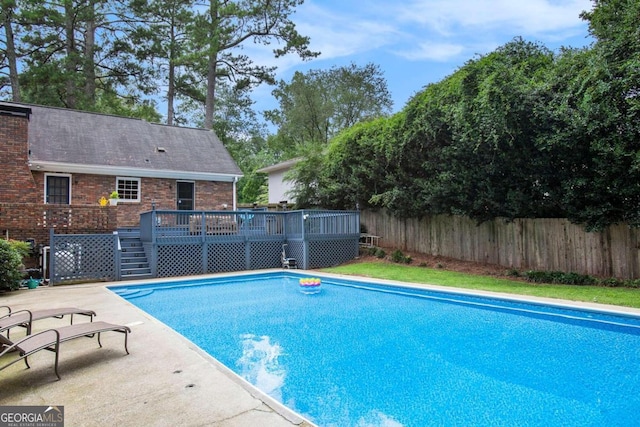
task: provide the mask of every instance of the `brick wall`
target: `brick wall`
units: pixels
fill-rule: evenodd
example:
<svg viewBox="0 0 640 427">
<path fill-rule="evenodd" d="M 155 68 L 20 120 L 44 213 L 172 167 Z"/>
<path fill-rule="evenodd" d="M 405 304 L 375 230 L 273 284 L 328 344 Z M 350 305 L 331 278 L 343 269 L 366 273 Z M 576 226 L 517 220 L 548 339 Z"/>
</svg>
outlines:
<svg viewBox="0 0 640 427">
<path fill-rule="evenodd" d="M 39 242 L 48 242 L 49 228 L 55 228 L 57 233 L 95 233 L 112 232 L 119 227 L 138 226 L 140 214 L 151 210 L 154 202 L 156 209 L 171 210 L 176 209 L 176 180 L 142 178 L 141 183 L 142 202 L 138 203 L 121 202 L 115 207 L 100 207 L 98 202 L 101 197 L 107 197 L 115 186 L 115 177 L 94 175 L 72 174 L 72 205 L 44 205 L 44 173 L 35 172 L 33 176 L 35 184 L 34 192 L 37 203 L 17 203 L 4 200 L 0 201 L 0 231 L 3 236 L 17 239 L 34 238 Z M 222 210 L 225 203 L 231 209 L 233 201 L 233 184 L 224 182 L 196 182 L 195 187 L 196 198 L 195 205 L 196 210 Z"/>
<path fill-rule="evenodd" d="M 155 203 L 156 209 L 164 209 L 171 210 L 176 209 L 176 180 L 172 179 L 148 178 L 141 178 L 141 202 L 127 202 L 120 200 L 117 207 L 117 224 L 122 227 L 139 225 L 139 214 L 152 210 L 152 203 Z M 72 183 L 71 200 L 71 205 L 97 206 L 100 198 L 109 196 L 116 186 L 116 176 L 80 174 L 72 174 L 71 179 Z M 225 203 L 231 208 L 233 201 L 233 184 L 226 182 L 213 182 L 197 181 L 195 185 L 195 210 L 222 210 Z M 44 203 L 44 185 L 45 173 L 34 171 L 33 176 L 35 184 L 36 200 Z"/>
<path fill-rule="evenodd" d="M 139 225 L 139 214 L 152 210 L 152 203 L 158 210 L 177 210 L 176 180 L 166 179 L 142 178 L 141 183 L 141 203 L 132 203 L 119 201 L 117 208 L 118 212 L 118 222 L 120 226 Z M 195 210 L 222 210 L 225 203 L 231 209 L 233 201 L 233 184 L 226 182 L 214 182 L 196 181 L 195 186 Z"/>
<path fill-rule="evenodd" d="M 18 240 L 34 239 L 36 248 L 49 245 L 50 228 L 54 229 L 56 234 L 90 234 L 111 233 L 118 228 L 116 207 L 84 206 L 29 204 L 0 203 L 0 230 L 3 238 Z M 29 268 L 38 266 L 38 260 L 36 256 L 24 260 L 25 266 Z"/>
<path fill-rule="evenodd" d="M 116 230 L 118 226 L 117 219 L 117 207 L 81 206 L 58 205 L 0 203 L 0 230 L 4 238 L 8 237 L 12 239 L 23 240 L 34 237 L 36 244 L 48 244 L 50 228 L 54 228 L 56 234 L 82 234 L 109 233 Z"/>
<path fill-rule="evenodd" d="M 119 202 L 117 206 L 100 207 L 98 201 L 102 196 L 107 197 L 115 186 L 115 177 L 107 176 L 79 174 L 72 174 L 72 205 L 44 204 L 44 173 L 33 172 L 35 186 L 32 191 L 35 195 L 36 203 L 13 203 L 0 201 L 0 228 L 1 238 L 9 238 L 17 240 L 34 239 L 36 246 L 48 246 L 50 229 L 54 229 L 56 234 L 88 234 L 111 233 L 119 227 L 139 226 L 139 217 L 141 213 L 151 210 L 154 202 L 157 209 L 176 210 L 176 180 L 141 178 L 142 201 L 139 203 Z M 220 182 L 195 182 L 196 199 L 194 207 L 198 210 L 221 210 L 226 203 L 230 210 L 233 202 L 233 184 Z M 37 259 L 25 260 L 27 267 L 37 265 Z"/>
<path fill-rule="evenodd" d="M 195 188 L 195 194 L 196 198 L 195 205 L 195 209 L 200 210 L 218 210 L 223 209 L 223 204 L 227 204 L 228 209 L 232 209 L 233 203 L 233 183 L 217 182 L 197 182 Z"/>
<path fill-rule="evenodd" d="M 1 147 L 0 166 L 2 173 L 2 179 L 0 179 L 0 202 L 34 203 L 36 195 L 35 183 L 29 169 L 28 160 L 28 117 L 22 116 L 0 115 L 0 143 Z"/>
</svg>

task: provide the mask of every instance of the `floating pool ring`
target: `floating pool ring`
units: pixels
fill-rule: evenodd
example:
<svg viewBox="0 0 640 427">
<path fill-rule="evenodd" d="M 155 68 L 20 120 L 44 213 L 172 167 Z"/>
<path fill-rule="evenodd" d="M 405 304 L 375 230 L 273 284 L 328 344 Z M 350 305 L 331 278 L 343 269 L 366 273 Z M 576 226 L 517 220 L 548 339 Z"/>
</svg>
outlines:
<svg viewBox="0 0 640 427">
<path fill-rule="evenodd" d="M 321 278 L 301 278 L 299 281 L 300 290 L 304 293 L 316 293 L 320 291 L 321 282 Z"/>
<path fill-rule="evenodd" d="M 314 287 L 322 285 L 321 284 L 321 279 L 319 278 L 301 278 L 299 281 L 300 286 L 310 287 Z"/>
</svg>

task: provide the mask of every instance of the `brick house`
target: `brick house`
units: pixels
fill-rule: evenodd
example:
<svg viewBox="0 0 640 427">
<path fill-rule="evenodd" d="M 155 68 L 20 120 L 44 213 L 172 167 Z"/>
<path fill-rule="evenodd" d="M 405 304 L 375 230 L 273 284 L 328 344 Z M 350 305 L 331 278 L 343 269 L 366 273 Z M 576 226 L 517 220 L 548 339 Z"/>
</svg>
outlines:
<svg viewBox="0 0 640 427">
<path fill-rule="evenodd" d="M 4 176 L 0 183 L 0 231 L 4 238 L 33 239 L 36 245 L 48 244 L 49 229 L 54 228 L 56 233 L 102 233 L 139 225 L 139 214 L 153 209 L 190 210 L 236 209 L 236 182 L 243 174 L 213 131 L 191 128 L 183 128 L 149 123 L 143 120 L 57 108 L 0 101 L 0 167 Z M 99 199 L 108 196 L 115 189 L 120 196 L 117 207 L 100 206 Z"/>
</svg>

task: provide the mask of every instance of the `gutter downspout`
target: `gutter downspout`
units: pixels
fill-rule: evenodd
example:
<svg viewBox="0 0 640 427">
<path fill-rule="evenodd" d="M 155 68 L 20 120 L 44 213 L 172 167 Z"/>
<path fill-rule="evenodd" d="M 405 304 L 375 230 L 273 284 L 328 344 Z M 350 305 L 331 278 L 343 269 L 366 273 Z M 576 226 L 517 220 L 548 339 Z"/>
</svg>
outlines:
<svg viewBox="0 0 640 427">
<path fill-rule="evenodd" d="M 236 194 L 238 177 L 236 176 L 235 176 L 233 181 L 233 185 L 232 190 L 233 200 L 232 204 L 233 208 L 232 210 L 235 211 L 237 208 L 237 196 Z"/>
</svg>

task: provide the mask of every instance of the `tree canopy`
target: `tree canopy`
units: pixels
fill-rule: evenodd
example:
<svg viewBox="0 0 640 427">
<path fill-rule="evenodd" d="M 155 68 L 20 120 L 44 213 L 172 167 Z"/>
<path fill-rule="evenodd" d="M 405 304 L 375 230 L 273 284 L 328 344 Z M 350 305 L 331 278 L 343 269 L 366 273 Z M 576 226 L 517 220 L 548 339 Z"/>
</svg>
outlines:
<svg viewBox="0 0 640 427">
<path fill-rule="evenodd" d="M 596 41 L 591 47 L 583 49 L 565 48 L 553 53 L 541 45 L 517 38 L 488 54 L 472 59 L 450 76 L 430 85 L 413 97 L 399 113 L 351 127 L 333 138 L 324 157 L 314 160 L 315 182 L 301 193 L 300 205 L 352 209 L 355 205 L 372 208 L 384 207 L 397 216 L 418 217 L 434 214 L 461 214 L 481 222 L 500 217 L 508 220 L 518 218 L 565 217 L 590 229 L 599 229 L 619 222 L 640 227 L 640 105 L 638 100 L 640 77 L 640 7 L 637 2 L 620 0 L 595 1 L 593 10 L 583 14 Z"/>
<path fill-rule="evenodd" d="M 629 0 L 594 0 L 592 10 L 583 13 L 595 42 L 585 49 L 562 48 L 554 53 L 538 43 L 516 38 L 490 53 L 472 58 L 447 78 L 426 86 L 397 113 L 390 116 L 391 100 L 383 74 L 377 64 L 355 65 L 296 73 L 289 82 L 279 81 L 273 92 L 279 107 L 266 113 L 266 118 L 278 128 L 273 136 L 259 125 L 248 94 L 260 82 L 275 83 L 273 68 L 258 66 L 241 49 L 244 43 L 272 44 L 275 57 L 292 53 L 309 60 L 318 54 L 309 50 L 309 39 L 298 33 L 291 17 L 301 0 L 252 1 L 129 0 L 0 0 L 0 97 L 22 101 L 160 120 L 151 96 L 166 98 L 168 123 L 196 123 L 216 131 L 247 176 L 240 183 L 241 201 L 256 201 L 264 191 L 264 180 L 254 170 L 288 158 L 303 156 L 295 171 L 297 203 L 302 207 L 350 208 L 385 208 L 397 216 L 418 217 L 433 214 L 464 214 L 481 222 L 496 218 L 564 217 L 596 230 L 618 222 L 640 227 L 640 2 Z"/>
<path fill-rule="evenodd" d="M 393 103 L 383 74 L 378 65 L 369 63 L 362 67 L 352 63 L 347 66 L 336 67 L 326 70 L 313 69 L 305 73 L 296 72 L 290 82 L 280 81 L 272 92 L 279 104 L 279 108 L 265 112 L 266 118 L 278 127 L 278 136 L 288 144 L 301 145 L 306 143 L 325 144 L 342 130 L 364 121 L 389 114 Z"/>
<path fill-rule="evenodd" d="M 0 53 L 0 96 L 10 96 L 12 100 L 84 110 L 96 110 L 105 106 L 99 99 L 104 96 L 109 99 L 108 106 L 119 99 L 123 105 L 144 105 L 145 111 L 154 106 L 153 97 L 163 97 L 167 102 L 167 123 L 173 124 L 175 117 L 175 104 L 178 100 L 201 104 L 204 108 L 202 125 L 209 129 L 213 128 L 216 103 L 216 90 L 222 85 L 245 91 L 262 82 L 274 83 L 274 68 L 257 65 L 241 50 L 248 43 L 269 45 L 274 42 L 273 54 L 277 57 L 294 52 L 304 60 L 319 55 L 308 48 L 309 38 L 298 33 L 290 17 L 303 0 L 277 0 L 239 1 L 213 0 L 201 3 L 191 0 L 55 0 L 44 2 L 33 0 L 1 0 Z M 184 122 L 184 117 L 177 117 L 178 122 Z"/>
<path fill-rule="evenodd" d="M 279 108 L 265 112 L 265 117 L 278 127 L 277 134 L 272 137 L 270 147 L 280 160 L 298 157 L 306 158 L 295 169 L 295 187 L 291 195 L 301 205 L 315 205 L 323 199 L 316 192 L 326 194 L 329 189 L 319 182 L 320 175 L 326 173 L 316 166 L 321 161 L 330 140 L 336 137 L 343 131 L 364 122 L 387 116 L 391 112 L 392 102 L 386 81 L 379 66 L 371 63 L 361 66 L 352 63 L 347 66 L 336 67 L 326 70 L 311 70 L 305 73 L 296 72 L 290 82 L 280 81 L 273 93 L 279 103 Z"/>
</svg>

